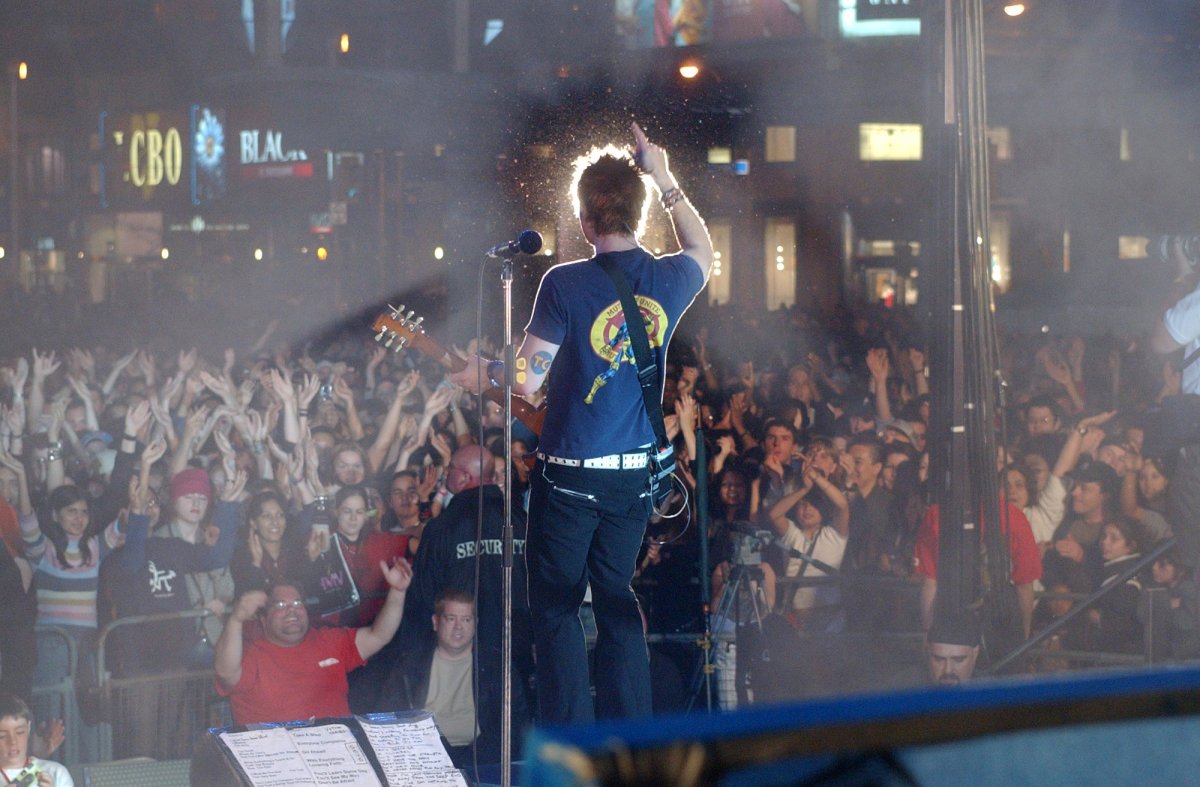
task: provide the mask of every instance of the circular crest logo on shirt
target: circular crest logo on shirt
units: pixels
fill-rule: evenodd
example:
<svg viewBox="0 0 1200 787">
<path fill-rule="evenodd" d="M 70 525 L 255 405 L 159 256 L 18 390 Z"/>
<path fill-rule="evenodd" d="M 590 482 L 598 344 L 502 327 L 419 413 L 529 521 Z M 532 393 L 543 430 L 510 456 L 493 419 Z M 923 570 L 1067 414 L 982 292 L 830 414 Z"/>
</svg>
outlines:
<svg viewBox="0 0 1200 787">
<path fill-rule="evenodd" d="M 606 362 L 612 363 L 617 353 L 623 350 L 628 340 L 627 335 L 623 330 L 625 321 L 620 301 L 618 299 L 601 311 L 593 323 L 590 333 L 590 339 L 592 350 Z M 647 296 L 634 295 L 643 318 L 650 348 L 661 347 L 668 328 L 668 318 L 662 306 L 655 300 Z"/>
</svg>

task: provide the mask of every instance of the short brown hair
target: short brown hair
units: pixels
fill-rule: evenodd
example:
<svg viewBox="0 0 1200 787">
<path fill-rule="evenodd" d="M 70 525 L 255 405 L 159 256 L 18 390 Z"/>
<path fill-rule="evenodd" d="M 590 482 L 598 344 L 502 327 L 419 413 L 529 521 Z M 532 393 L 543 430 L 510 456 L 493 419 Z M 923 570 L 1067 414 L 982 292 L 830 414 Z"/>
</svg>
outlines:
<svg viewBox="0 0 1200 787">
<path fill-rule="evenodd" d="M 596 151 L 581 161 L 589 161 L 579 174 L 576 186 L 576 202 L 580 212 L 592 222 L 597 235 L 628 234 L 638 236 L 646 204 L 647 190 L 631 156 L 611 147 Z"/>
<path fill-rule="evenodd" d="M 14 694 L 4 694 L 0 696 L 0 719 L 5 718 L 10 718 L 23 719 L 28 723 L 32 725 L 33 721 L 33 715 L 27 703 L 21 698 Z"/>
<path fill-rule="evenodd" d="M 453 588 L 449 588 L 440 592 L 437 596 L 434 603 L 434 613 L 440 616 L 444 611 L 446 604 L 450 602 L 458 602 L 471 605 L 473 612 L 475 609 L 475 596 L 469 591 L 461 590 Z"/>
</svg>

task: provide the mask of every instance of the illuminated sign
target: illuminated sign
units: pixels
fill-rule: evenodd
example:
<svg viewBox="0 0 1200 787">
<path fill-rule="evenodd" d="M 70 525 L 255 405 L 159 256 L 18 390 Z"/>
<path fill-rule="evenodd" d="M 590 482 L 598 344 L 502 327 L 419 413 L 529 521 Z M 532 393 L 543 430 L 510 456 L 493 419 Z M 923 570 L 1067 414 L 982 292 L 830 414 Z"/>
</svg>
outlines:
<svg viewBox="0 0 1200 787">
<path fill-rule="evenodd" d="M 282 131 L 268 129 L 247 129 L 239 131 L 241 173 L 243 178 L 252 179 L 299 177 L 307 178 L 313 176 L 314 168 L 305 151 L 301 149 L 289 149 L 285 146 Z"/>
<path fill-rule="evenodd" d="M 225 121 L 223 111 L 197 105 L 192 107 L 191 113 L 192 141 L 192 204 L 198 205 L 224 196 L 226 192 L 226 166 Z"/>
<path fill-rule="evenodd" d="M 627 48 L 634 49 L 655 47 L 691 46 L 713 42 L 754 41 L 764 39 L 794 38 L 813 35 L 818 25 L 816 4 L 793 0 L 664 0 L 613 0 L 614 18 L 619 38 Z"/>
<path fill-rule="evenodd" d="M 136 187 L 155 187 L 166 181 L 171 187 L 179 184 L 182 171 L 182 147 L 180 134 L 178 128 L 170 127 L 164 132 L 154 128 L 133 131 L 130 136 L 128 180 Z"/>
<path fill-rule="evenodd" d="M 894 19 L 901 18 L 914 18 L 920 16 L 920 0 L 857 0 L 856 12 L 858 20 Z"/>
<path fill-rule="evenodd" d="M 224 198 L 231 193 L 230 180 L 252 181 L 312 178 L 317 173 L 307 150 L 289 143 L 288 132 L 271 126 L 270 120 L 251 110 L 226 110 L 198 103 L 185 110 L 140 112 L 123 115 L 100 113 L 99 137 L 102 141 L 100 207 L 151 208 L 166 209 L 202 206 Z"/>
<path fill-rule="evenodd" d="M 185 115 L 180 112 L 147 112 L 131 114 L 114 120 L 109 115 L 105 119 L 105 158 L 106 196 L 127 204 L 185 198 L 187 182 L 185 165 L 187 161 L 183 140 L 189 128 Z"/>
</svg>

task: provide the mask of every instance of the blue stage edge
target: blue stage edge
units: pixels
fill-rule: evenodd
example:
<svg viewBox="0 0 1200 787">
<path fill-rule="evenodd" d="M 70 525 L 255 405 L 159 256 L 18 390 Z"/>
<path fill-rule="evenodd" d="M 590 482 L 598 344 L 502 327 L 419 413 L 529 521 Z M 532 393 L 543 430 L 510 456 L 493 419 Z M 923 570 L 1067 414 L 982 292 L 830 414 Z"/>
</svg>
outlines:
<svg viewBox="0 0 1200 787">
<path fill-rule="evenodd" d="M 980 682 L 959 687 L 900 691 L 759 707 L 727 714 L 665 716 L 633 721 L 535 730 L 528 738 L 520 782 L 525 787 L 564 787 L 576 785 L 682 785 L 919 784 L 923 785 L 1120 784 L 1196 784 L 1200 767 L 1200 667 L 1184 667 L 1142 671 L 1112 671 L 1064 677 L 1032 677 Z"/>
</svg>

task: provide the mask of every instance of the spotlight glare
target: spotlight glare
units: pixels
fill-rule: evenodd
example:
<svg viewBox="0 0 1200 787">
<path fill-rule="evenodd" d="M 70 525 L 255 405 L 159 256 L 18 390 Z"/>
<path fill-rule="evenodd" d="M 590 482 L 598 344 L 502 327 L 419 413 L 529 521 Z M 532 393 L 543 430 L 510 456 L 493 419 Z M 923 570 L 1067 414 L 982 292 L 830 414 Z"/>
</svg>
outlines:
<svg viewBox="0 0 1200 787">
<path fill-rule="evenodd" d="M 1022 3 L 1011 3 L 1004 6 L 1004 13 L 1011 17 L 1016 17 L 1024 13 L 1026 9 L 1025 5 Z"/>
<path fill-rule="evenodd" d="M 679 73 L 682 78 L 690 80 L 696 78 L 700 72 L 700 67 L 693 63 L 685 63 L 679 67 Z"/>
</svg>

